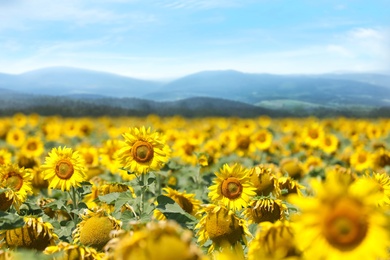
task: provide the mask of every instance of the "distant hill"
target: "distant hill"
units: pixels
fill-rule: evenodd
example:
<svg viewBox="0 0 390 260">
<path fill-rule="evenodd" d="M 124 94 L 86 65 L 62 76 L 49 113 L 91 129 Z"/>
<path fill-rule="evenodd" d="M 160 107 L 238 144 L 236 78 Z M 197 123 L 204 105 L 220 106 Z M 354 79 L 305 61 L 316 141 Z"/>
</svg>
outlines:
<svg viewBox="0 0 390 260">
<path fill-rule="evenodd" d="M 245 73 L 233 70 L 215 71 L 205 71 L 193 74 L 168 82 L 157 82 L 126 77 L 109 73 L 65 67 L 52 67 L 14 75 L 0 73 L 0 114 L 4 115 L 19 111 L 32 111 L 49 114 L 58 113 L 76 116 L 81 115 L 144 115 L 152 113 L 162 115 L 172 115 L 176 114 L 188 116 L 212 115 L 237 116 L 249 117 L 264 114 L 272 116 L 301 116 L 310 115 L 327 116 L 339 115 L 360 117 L 373 115 L 389 117 L 390 99 L 390 75 L 367 73 L 341 73 L 314 75 L 280 75 Z"/>
<path fill-rule="evenodd" d="M 51 67 L 32 71 L 17 75 L 0 74 L 0 88 L 5 88 L 27 93 L 49 95 L 91 94 L 118 97 L 139 97 L 157 89 L 162 83 L 131 78 L 108 73 L 89 70 L 65 67 Z"/>
<path fill-rule="evenodd" d="M 357 104 L 371 106 L 390 106 L 390 87 L 381 86 L 367 83 L 357 80 L 333 78 L 329 75 L 324 76 L 286 75 L 256 74 L 243 73 L 236 71 L 226 70 L 228 71 L 207 71 L 194 74 L 184 77 L 162 86 L 154 93 L 150 93 L 142 97 L 154 100 L 176 100 L 190 97 L 201 96 L 206 96 L 215 97 L 255 104 L 264 101 L 286 99 L 312 103 L 320 105 L 346 105 Z M 353 78 L 351 74 L 344 78 Z"/>
</svg>

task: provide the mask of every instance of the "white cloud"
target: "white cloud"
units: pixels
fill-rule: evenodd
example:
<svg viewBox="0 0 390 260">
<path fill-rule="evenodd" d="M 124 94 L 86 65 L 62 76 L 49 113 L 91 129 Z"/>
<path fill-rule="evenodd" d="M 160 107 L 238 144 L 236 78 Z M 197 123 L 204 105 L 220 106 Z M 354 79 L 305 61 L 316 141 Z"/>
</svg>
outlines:
<svg viewBox="0 0 390 260">
<path fill-rule="evenodd" d="M 352 58 L 356 56 L 350 51 L 346 48 L 342 46 L 338 45 L 331 44 L 327 46 L 326 47 L 326 51 L 327 51 L 332 54 L 335 54 L 342 57 Z"/>
</svg>

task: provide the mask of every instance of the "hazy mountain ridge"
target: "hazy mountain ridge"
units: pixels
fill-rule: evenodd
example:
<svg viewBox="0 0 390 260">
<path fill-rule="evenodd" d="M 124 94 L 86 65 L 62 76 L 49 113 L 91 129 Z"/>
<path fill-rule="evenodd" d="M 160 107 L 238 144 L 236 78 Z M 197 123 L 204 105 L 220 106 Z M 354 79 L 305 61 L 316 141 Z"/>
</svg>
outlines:
<svg viewBox="0 0 390 260">
<path fill-rule="evenodd" d="M 150 113 L 165 115 L 181 114 L 187 116 L 213 115 L 234 116 L 253 116 L 264 114 L 275 116 L 333 115 L 360 116 L 368 116 L 376 110 L 379 115 L 389 116 L 390 98 L 390 75 L 374 74 L 355 74 L 285 75 L 243 73 L 233 70 L 217 71 L 205 71 L 193 74 L 165 83 L 134 79 L 109 73 L 62 67 L 54 67 L 13 75 L 0 73 L 0 107 L 2 116 L 15 111 L 35 111 L 41 113 L 61 113 L 78 116 L 90 114 L 99 115 L 144 115 Z"/>
</svg>

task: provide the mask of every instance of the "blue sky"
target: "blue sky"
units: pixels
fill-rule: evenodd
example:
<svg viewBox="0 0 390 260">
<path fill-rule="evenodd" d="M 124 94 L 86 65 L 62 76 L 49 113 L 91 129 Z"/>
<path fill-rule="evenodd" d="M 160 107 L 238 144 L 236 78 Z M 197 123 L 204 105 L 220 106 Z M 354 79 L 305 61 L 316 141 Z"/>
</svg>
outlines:
<svg viewBox="0 0 390 260">
<path fill-rule="evenodd" d="M 133 77 L 154 79 L 173 78 L 204 70 L 218 70 L 231 69 L 253 73 L 293 74 L 298 73 L 321 73 L 339 71 L 383 71 L 390 72 L 390 0 L 365 1 L 301 0 L 156 0 L 65 0 L 0 0 L 0 72 L 16 74 L 35 69 L 52 66 L 70 66 L 110 72 Z"/>
</svg>

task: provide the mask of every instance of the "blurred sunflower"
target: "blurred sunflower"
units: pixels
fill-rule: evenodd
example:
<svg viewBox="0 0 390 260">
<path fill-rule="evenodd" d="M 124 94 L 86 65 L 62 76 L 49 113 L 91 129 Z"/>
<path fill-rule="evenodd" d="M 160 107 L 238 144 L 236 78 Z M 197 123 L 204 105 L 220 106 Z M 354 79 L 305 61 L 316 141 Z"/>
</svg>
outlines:
<svg viewBox="0 0 390 260">
<path fill-rule="evenodd" d="M 112 255 L 110 255 L 109 259 L 126 259 L 149 260 L 169 260 L 173 259 L 190 260 L 198 260 L 203 259 L 203 254 L 196 244 L 192 242 L 192 235 L 191 231 L 183 229 L 180 225 L 173 221 L 160 221 L 158 222 L 149 222 L 144 228 L 134 231 L 131 235 L 127 234 L 116 239 Z"/>
<path fill-rule="evenodd" d="M 325 134 L 322 139 L 320 145 L 319 143 L 319 148 L 323 150 L 325 152 L 329 154 L 335 153 L 337 150 L 339 146 L 339 140 L 336 135 L 332 134 Z"/>
<path fill-rule="evenodd" d="M 24 217 L 24 221 L 25 223 L 23 227 L 13 229 L 5 230 L 0 231 L 0 241 L 2 240 L 5 245 L 11 248 L 20 248 L 35 249 L 41 251 L 45 249 L 48 245 L 54 245 L 55 241 L 58 240 L 58 236 L 54 233 L 54 229 L 52 225 L 48 222 L 44 222 L 41 217 Z"/>
<path fill-rule="evenodd" d="M 374 152 L 374 166 L 380 169 L 390 165 L 390 151 L 385 149 L 386 148 L 380 148 Z M 1 154 L 0 156 L 0 164 L 1 162 Z"/>
<path fill-rule="evenodd" d="M 264 198 L 266 199 L 262 199 L 252 200 L 249 205 L 243 212 L 244 216 L 248 219 L 249 224 L 254 223 L 258 223 L 267 221 L 269 222 L 273 222 L 284 219 L 287 211 L 287 207 L 282 200 L 278 199 L 270 199 Z"/>
<path fill-rule="evenodd" d="M 254 143 L 257 148 L 258 149 L 264 151 L 264 150 L 268 150 L 271 146 L 273 139 L 273 134 L 269 131 L 266 129 L 260 129 L 254 133 L 253 136 Z"/>
<path fill-rule="evenodd" d="M 362 148 L 357 148 L 351 155 L 350 159 L 350 163 L 351 167 L 360 172 L 361 171 L 372 168 L 373 166 L 373 158 L 372 154 Z"/>
<path fill-rule="evenodd" d="M 264 222 L 260 223 L 257 229 L 256 235 L 254 239 L 250 242 L 249 246 L 248 255 L 248 260 L 265 259 L 265 260 L 288 259 L 300 259 L 299 256 L 300 254 L 295 245 L 294 236 L 294 231 L 293 227 L 291 223 L 287 221 L 277 221 L 274 223 L 268 222 Z"/>
<path fill-rule="evenodd" d="M 303 166 L 304 172 L 306 174 L 311 172 L 312 171 L 319 170 L 323 168 L 324 167 L 324 163 L 322 159 L 320 157 L 312 155 L 311 155 L 309 156 L 308 156 L 302 166 Z"/>
<path fill-rule="evenodd" d="M 231 168 L 228 164 L 224 164 L 220 170 L 215 173 L 216 177 L 213 181 L 214 184 L 209 187 L 209 196 L 211 201 L 217 204 L 221 204 L 226 206 L 230 209 L 235 210 L 239 210 L 247 206 L 251 198 L 256 195 L 256 189 L 253 185 L 248 175 L 249 171 L 241 166 L 242 165 L 236 163 Z"/>
<path fill-rule="evenodd" d="M 41 156 L 44 151 L 44 144 L 40 137 L 36 136 L 29 136 L 24 143 L 21 148 L 21 153 L 25 155 L 27 157 L 37 157 Z"/>
<path fill-rule="evenodd" d="M 100 166 L 99 156 L 99 152 L 98 148 L 90 145 L 81 145 L 77 150 L 82 158 L 84 159 L 86 168 L 87 168 L 86 174 L 88 180 L 102 173 L 104 171 L 103 170 Z"/>
<path fill-rule="evenodd" d="M 12 159 L 12 154 L 6 149 L 0 149 L 0 166 L 3 165 L 10 164 Z"/>
<path fill-rule="evenodd" d="M 195 194 L 188 193 L 175 190 L 169 187 L 163 188 L 163 190 L 166 193 L 162 194 L 172 199 L 186 212 L 194 216 L 198 216 L 200 207 L 201 201 L 195 198 Z M 154 212 L 154 217 L 159 220 L 163 220 L 167 218 L 157 209 Z"/>
<path fill-rule="evenodd" d="M 7 210 L 12 204 L 18 209 L 21 204 L 27 199 L 27 196 L 32 194 L 32 183 L 31 185 L 32 177 L 31 173 L 29 170 L 22 168 L 15 164 L 9 164 L 5 165 L 0 165 L 0 188 L 5 189 L 0 195 L 0 199 L 1 203 L 0 208 L 2 210 Z"/>
<path fill-rule="evenodd" d="M 41 166 L 42 174 L 44 175 L 44 179 L 49 181 L 49 188 L 59 189 L 68 191 L 71 187 L 80 186 L 80 183 L 86 179 L 86 170 L 84 161 L 77 151 L 73 151 L 71 148 L 63 147 L 59 147 L 57 148 L 53 148 L 45 159 L 45 163 Z"/>
<path fill-rule="evenodd" d="M 73 241 L 76 245 L 79 241 L 82 245 L 92 247 L 99 251 L 103 249 L 103 248 L 111 238 L 110 235 L 111 231 L 116 230 L 120 230 L 122 222 L 109 215 L 102 209 L 97 209 L 95 210 L 88 210 L 83 214 L 81 215 L 82 221 L 76 225 L 76 229 L 72 232 L 73 236 Z"/>
<path fill-rule="evenodd" d="M 311 147 L 316 147 L 320 146 L 322 139 L 323 141 L 324 132 L 323 127 L 317 122 L 313 122 L 303 128 L 302 137 L 303 143 Z"/>
<path fill-rule="evenodd" d="M 239 255 L 243 255 L 243 249 L 241 243 L 242 241 L 245 245 L 247 242 L 246 236 L 251 237 L 251 235 L 244 219 L 241 219 L 236 216 L 233 211 L 227 209 L 226 207 L 209 204 L 201 210 L 206 213 L 194 228 L 197 229 L 198 243 L 203 246 L 209 239 L 213 242 L 208 251 L 210 253 L 217 249 L 218 250 L 225 247 L 232 247 Z"/>
<path fill-rule="evenodd" d="M 56 245 L 46 247 L 46 248 L 43 252 L 47 255 L 53 256 L 53 259 L 62 260 L 74 260 L 78 259 L 89 260 L 101 260 L 106 259 L 105 253 L 98 253 L 94 248 L 73 243 L 72 245 L 67 242 L 62 241 Z"/>
<path fill-rule="evenodd" d="M 304 176 L 305 173 L 303 163 L 298 160 L 298 159 L 294 157 L 292 158 L 283 158 L 280 163 L 280 167 L 281 171 L 283 174 L 286 173 L 291 177 L 295 179 L 299 179 Z"/>
<path fill-rule="evenodd" d="M 150 171 L 161 169 L 168 160 L 170 153 L 170 148 L 166 144 L 162 136 L 157 132 L 152 133 L 150 128 L 145 128 L 144 126 L 140 128 L 130 128 L 129 132 L 122 135 L 125 139 L 125 145 L 118 151 L 118 159 L 123 167 L 131 172 L 134 172 L 140 174 L 144 174 Z"/>
<path fill-rule="evenodd" d="M 11 128 L 7 133 L 6 138 L 6 142 L 11 145 L 15 147 L 21 147 L 25 141 L 26 137 L 26 134 L 22 129 L 18 128 Z"/>
<path fill-rule="evenodd" d="M 366 178 L 368 178 L 372 180 L 378 185 L 378 190 L 381 195 L 380 199 L 378 196 L 377 204 L 381 207 L 390 205 L 390 178 L 388 174 L 384 172 L 382 173 L 374 173 L 370 176 L 371 175 L 366 175 Z M 358 181 L 360 180 L 359 178 Z"/>
<path fill-rule="evenodd" d="M 375 259 L 386 258 L 388 255 L 387 250 L 390 243 L 388 228 L 388 218 L 382 210 L 383 208 L 377 207 L 377 202 L 381 195 L 378 191 L 378 187 L 371 181 L 362 179 L 349 185 L 341 182 L 335 175 L 328 175 L 324 183 L 314 180 L 311 184 L 316 193 L 315 197 L 291 197 L 291 203 L 296 204 L 302 213 L 293 216 L 292 220 L 296 223 L 296 238 L 297 244 L 304 252 L 305 257 L 309 259 Z"/>
</svg>

